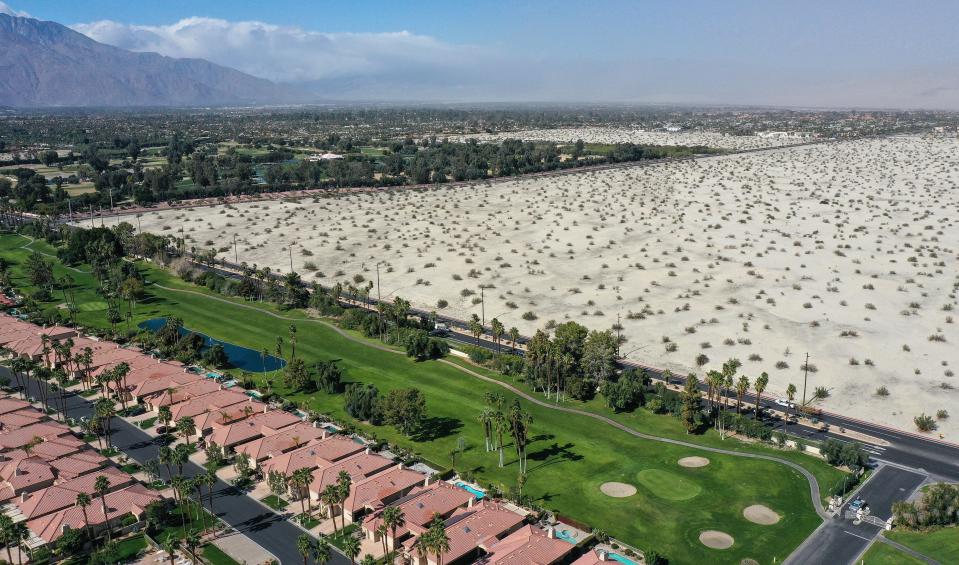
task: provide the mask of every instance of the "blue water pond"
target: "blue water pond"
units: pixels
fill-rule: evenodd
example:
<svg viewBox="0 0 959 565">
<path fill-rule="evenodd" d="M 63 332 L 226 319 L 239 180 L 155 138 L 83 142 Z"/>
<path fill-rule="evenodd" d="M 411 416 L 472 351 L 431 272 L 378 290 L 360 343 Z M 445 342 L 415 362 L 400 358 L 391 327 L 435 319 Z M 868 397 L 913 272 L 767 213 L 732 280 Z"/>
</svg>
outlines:
<svg viewBox="0 0 959 565">
<path fill-rule="evenodd" d="M 263 358 L 260 352 L 244 347 L 212 338 L 200 332 L 193 332 L 186 328 L 180 328 L 181 335 L 186 335 L 190 333 L 194 333 L 202 338 L 204 343 L 204 350 L 216 344 L 220 344 L 223 348 L 232 367 L 245 371 L 254 372 L 266 372 L 281 369 L 287 364 L 283 359 L 270 355 Z M 138 324 L 140 328 L 155 332 L 162 328 L 166 322 L 166 318 L 154 318 Z"/>
</svg>

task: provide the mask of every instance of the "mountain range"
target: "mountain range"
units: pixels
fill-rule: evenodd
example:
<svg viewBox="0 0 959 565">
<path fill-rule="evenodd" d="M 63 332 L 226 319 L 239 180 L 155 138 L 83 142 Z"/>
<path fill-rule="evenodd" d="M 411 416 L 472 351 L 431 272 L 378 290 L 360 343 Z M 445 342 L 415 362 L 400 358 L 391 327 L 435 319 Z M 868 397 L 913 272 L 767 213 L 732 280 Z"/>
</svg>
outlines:
<svg viewBox="0 0 959 565">
<path fill-rule="evenodd" d="M 211 106 L 280 104 L 304 102 L 313 97 L 293 87 L 282 85 L 201 59 L 167 57 L 154 53 L 134 52 L 101 43 L 58 23 L 0 13 L 0 106 L 23 107 L 53 107 Z"/>
</svg>

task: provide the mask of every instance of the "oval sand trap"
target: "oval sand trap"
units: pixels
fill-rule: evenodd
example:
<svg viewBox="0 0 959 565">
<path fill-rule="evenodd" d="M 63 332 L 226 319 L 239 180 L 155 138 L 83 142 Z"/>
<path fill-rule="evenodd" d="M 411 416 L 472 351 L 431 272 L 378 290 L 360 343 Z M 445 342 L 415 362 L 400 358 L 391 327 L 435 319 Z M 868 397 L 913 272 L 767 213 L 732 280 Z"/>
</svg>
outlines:
<svg viewBox="0 0 959 565">
<path fill-rule="evenodd" d="M 709 464 L 710 462 L 708 458 L 697 456 L 687 457 L 681 458 L 678 462 L 680 466 L 690 468 L 696 468 L 703 467 Z"/>
<path fill-rule="evenodd" d="M 704 545 L 713 549 L 726 549 L 730 547 L 734 544 L 734 538 L 728 534 L 719 531 L 711 530 L 700 532 L 699 541 Z"/>
<path fill-rule="evenodd" d="M 637 490 L 635 486 L 624 483 L 616 482 L 606 482 L 600 486 L 600 489 L 605 495 L 616 498 L 624 498 L 636 494 Z"/>
<path fill-rule="evenodd" d="M 780 516 L 775 512 L 769 508 L 763 505 L 752 505 L 745 508 L 743 512 L 744 517 L 751 522 L 761 525 L 771 525 L 775 524 L 780 520 Z"/>
</svg>

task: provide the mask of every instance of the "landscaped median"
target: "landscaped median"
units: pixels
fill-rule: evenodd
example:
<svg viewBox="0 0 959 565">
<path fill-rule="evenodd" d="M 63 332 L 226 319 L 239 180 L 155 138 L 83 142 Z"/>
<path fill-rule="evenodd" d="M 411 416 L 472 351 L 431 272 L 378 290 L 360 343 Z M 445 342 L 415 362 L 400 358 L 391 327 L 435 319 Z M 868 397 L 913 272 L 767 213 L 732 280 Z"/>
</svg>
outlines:
<svg viewBox="0 0 959 565">
<path fill-rule="evenodd" d="M 585 415 L 569 414 L 519 399 L 532 418 L 527 471 L 522 492 L 539 505 L 584 522 L 640 548 L 656 550 L 678 563 L 754 559 L 762 563 L 783 559 L 821 522 L 810 502 L 809 482 L 795 469 L 774 461 L 745 458 L 637 437 Z M 218 295 L 179 280 L 165 272 L 144 264 L 150 296 L 138 305 L 132 323 L 155 317 L 178 316 L 190 329 L 258 351 L 287 336 L 291 319 L 299 325 L 296 354 L 309 362 L 337 359 L 347 381 L 375 384 L 381 392 L 414 386 L 425 395 L 428 415 L 423 431 L 411 438 L 392 428 L 353 421 L 344 410 L 343 396 L 321 392 L 307 394 L 290 392 L 278 374 L 253 377 L 264 390 L 268 378 L 274 391 L 301 406 L 353 424 L 364 433 L 411 450 L 432 461 L 450 461 L 454 451 L 456 469 L 502 491 L 516 489 L 519 467 L 513 446 L 507 442 L 502 468 L 495 453 L 485 451 L 483 430 L 478 420 L 487 393 L 503 393 L 508 403 L 519 397 L 497 383 L 479 380 L 454 363 L 431 361 L 418 363 L 358 334 L 347 332 L 349 339 L 323 322 L 310 320 L 300 311 L 281 312 L 272 305 L 252 304 Z M 575 403 L 578 409 L 593 411 L 646 434 L 749 454 L 770 455 L 798 463 L 827 485 L 843 475 L 822 462 L 796 452 L 781 452 L 728 439 L 724 441 L 710 432 L 702 436 L 686 436 L 675 419 L 642 411 L 614 415 L 599 405 Z M 744 509 L 755 504 L 765 505 L 782 518 L 776 524 L 760 525 L 745 518 Z M 15 249 L 26 241 L 18 236 L 1 236 L 0 255 L 19 263 L 25 254 Z M 703 532 L 719 530 L 735 540 L 726 550 L 710 549 L 699 539 Z M 635 486 L 636 494 L 623 497 L 607 496 L 600 488 L 609 481 Z M 104 309 L 77 313 L 85 324 L 109 328 Z M 706 456 L 710 464 L 698 467 L 683 466 L 678 461 L 689 456 Z M 93 285 L 92 276 L 69 271 L 79 285 Z M 23 274 L 14 266 L 15 283 L 24 284 Z M 76 291 L 95 298 L 94 290 L 85 288 Z M 52 253 L 45 243 L 33 245 Z M 45 309 L 56 309 L 52 301 Z"/>
</svg>

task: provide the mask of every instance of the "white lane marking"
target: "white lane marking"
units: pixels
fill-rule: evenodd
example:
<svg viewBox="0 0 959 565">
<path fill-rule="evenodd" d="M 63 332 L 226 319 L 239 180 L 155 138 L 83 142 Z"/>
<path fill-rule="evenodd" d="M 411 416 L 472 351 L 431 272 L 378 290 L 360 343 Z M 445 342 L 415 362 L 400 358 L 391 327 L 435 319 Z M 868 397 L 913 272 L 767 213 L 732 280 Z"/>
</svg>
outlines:
<svg viewBox="0 0 959 565">
<path fill-rule="evenodd" d="M 871 542 L 874 540 L 871 538 L 867 538 L 863 536 L 850 532 L 846 530 L 843 530 L 844 533 L 848 534 L 866 541 Z"/>
</svg>

